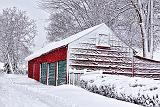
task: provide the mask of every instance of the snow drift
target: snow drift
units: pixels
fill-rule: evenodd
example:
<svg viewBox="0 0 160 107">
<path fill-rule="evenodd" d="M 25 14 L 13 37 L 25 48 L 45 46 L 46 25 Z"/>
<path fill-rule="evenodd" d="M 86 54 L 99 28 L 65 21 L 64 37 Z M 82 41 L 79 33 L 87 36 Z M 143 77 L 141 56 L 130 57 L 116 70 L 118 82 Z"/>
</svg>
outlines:
<svg viewBox="0 0 160 107">
<path fill-rule="evenodd" d="M 101 95 L 109 97 L 114 98 L 125 101 L 137 104 L 150 107 L 160 107 L 160 103 L 159 99 L 160 95 L 160 81 L 158 80 L 149 79 L 145 78 L 133 77 L 120 76 L 114 75 L 93 74 L 89 74 L 81 77 L 80 86 L 83 88 L 95 93 L 101 94 Z"/>
<path fill-rule="evenodd" d="M 0 75 L 0 107 L 107 107 L 105 106 L 112 107 L 140 107 L 137 105 L 126 102 L 116 100 L 111 98 L 107 98 L 103 96 L 92 93 L 89 92 L 81 88 L 75 86 L 69 85 L 62 85 L 57 87 L 44 85 L 34 80 L 22 75 L 15 75 L 10 74 L 6 75 Z"/>
</svg>

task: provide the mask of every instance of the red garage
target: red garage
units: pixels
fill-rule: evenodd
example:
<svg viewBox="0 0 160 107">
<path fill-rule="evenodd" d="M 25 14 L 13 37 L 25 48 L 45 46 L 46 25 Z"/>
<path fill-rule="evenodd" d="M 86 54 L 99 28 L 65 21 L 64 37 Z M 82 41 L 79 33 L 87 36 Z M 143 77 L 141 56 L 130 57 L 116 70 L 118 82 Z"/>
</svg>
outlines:
<svg viewBox="0 0 160 107">
<path fill-rule="evenodd" d="M 28 76 L 44 84 L 51 85 L 60 85 L 68 83 L 73 84 L 78 84 L 80 76 L 85 73 L 95 73 L 95 71 L 100 71 L 100 73 L 109 74 L 115 74 L 131 76 L 137 76 L 146 77 L 159 78 L 160 72 L 160 66 L 159 62 L 157 62 L 136 56 L 136 52 L 116 35 L 104 24 L 101 24 L 85 30 L 69 37 L 60 41 L 51 43 L 47 45 L 43 48 L 29 56 L 25 59 L 28 61 Z"/>
<path fill-rule="evenodd" d="M 66 64 L 67 52 L 67 48 L 65 45 L 64 47 L 60 47 L 47 53 L 46 53 L 39 57 L 33 59 L 29 61 L 28 62 L 28 77 L 29 77 L 41 82 L 41 83 L 49 85 L 58 85 L 65 84 L 67 81 Z"/>
<path fill-rule="evenodd" d="M 85 66 L 81 65 L 80 66 L 75 63 L 76 60 L 73 59 L 75 58 L 74 51 L 75 51 L 80 48 L 85 48 L 85 46 L 80 46 L 81 44 L 81 42 L 90 42 L 86 40 L 88 40 L 88 37 L 91 37 L 96 39 L 95 37 L 96 35 L 95 34 L 99 32 L 104 32 L 104 34 L 109 35 L 111 31 L 105 24 L 101 24 L 85 30 L 69 37 L 60 41 L 51 43 L 42 48 L 36 52 L 27 57 L 26 59 L 28 62 L 28 77 L 36 80 L 39 81 L 44 84 L 51 85 L 55 85 L 55 86 L 64 84 L 69 83 L 74 84 L 79 78 L 81 74 L 83 74 L 84 73 L 80 71 L 84 71 L 86 65 L 85 63 Z M 77 62 L 79 61 L 77 57 Z M 106 32 L 107 30 L 107 34 Z"/>
<path fill-rule="evenodd" d="M 112 30 L 108 28 L 105 24 L 101 24 L 85 30 L 69 37 L 60 41 L 51 43 L 47 45 L 43 48 L 34 53 L 26 58 L 28 62 L 28 75 L 29 77 L 41 82 L 41 83 L 49 85 L 55 85 L 55 86 L 64 84 L 68 83 L 73 84 L 78 84 L 80 76 L 84 73 L 87 72 L 93 72 L 97 70 L 98 70 L 109 73 L 116 72 L 120 72 L 115 63 L 117 60 L 121 60 L 122 59 L 117 59 L 120 57 L 119 53 L 122 54 L 121 57 L 127 56 L 125 57 L 130 57 L 129 61 L 131 61 L 132 57 L 133 50 L 129 48 L 131 47 L 125 45 L 119 38 L 114 35 L 113 34 Z M 122 69 L 125 68 L 127 67 L 125 66 L 121 69 L 123 70 L 122 72 L 124 72 L 124 70 L 128 71 L 130 70 L 126 69 Z M 125 50 L 121 47 L 126 47 L 127 52 L 121 52 L 124 51 Z M 119 63 L 123 65 L 123 62 Z"/>
</svg>

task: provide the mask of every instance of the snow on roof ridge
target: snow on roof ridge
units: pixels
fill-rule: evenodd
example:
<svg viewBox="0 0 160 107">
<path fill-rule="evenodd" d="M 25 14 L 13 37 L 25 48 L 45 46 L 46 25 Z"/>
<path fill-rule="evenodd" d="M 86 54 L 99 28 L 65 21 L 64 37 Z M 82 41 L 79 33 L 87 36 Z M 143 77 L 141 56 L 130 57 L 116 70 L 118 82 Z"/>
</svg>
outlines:
<svg viewBox="0 0 160 107">
<path fill-rule="evenodd" d="M 66 45 L 74 41 L 87 34 L 98 28 L 102 26 L 106 26 L 106 24 L 104 23 L 97 25 L 90 28 L 84 30 L 80 32 L 70 36 L 62 40 L 56 42 L 52 42 L 48 44 L 39 50 L 37 51 L 25 58 L 26 61 L 28 61 L 38 57 L 52 50 Z"/>
</svg>

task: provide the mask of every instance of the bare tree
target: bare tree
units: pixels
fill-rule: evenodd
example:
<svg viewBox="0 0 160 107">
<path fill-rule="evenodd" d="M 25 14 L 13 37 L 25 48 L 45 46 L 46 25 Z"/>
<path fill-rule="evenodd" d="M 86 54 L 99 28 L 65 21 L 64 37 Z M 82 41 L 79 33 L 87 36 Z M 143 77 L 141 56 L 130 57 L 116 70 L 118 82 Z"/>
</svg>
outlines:
<svg viewBox="0 0 160 107">
<path fill-rule="evenodd" d="M 72 17 L 71 17 L 66 14 L 65 16 L 65 13 L 54 13 L 56 14 L 52 14 L 50 17 L 50 21 L 51 19 L 49 26 L 45 29 L 49 32 L 48 33 L 47 39 L 50 41 L 57 41 L 62 39 L 68 36 L 69 35 L 70 35 L 74 34 L 76 30 L 75 31 L 74 20 L 73 22 Z"/>
<path fill-rule="evenodd" d="M 70 25 L 67 21 L 63 20 L 67 17 L 70 18 L 73 27 L 69 27 L 67 28 L 62 26 L 57 29 L 56 28 L 57 35 L 60 31 L 61 32 L 62 27 L 66 29 L 65 32 L 70 32 L 70 30 L 76 32 L 80 31 L 84 29 L 88 28 L 101 23 L 105 23 L 109 26 L 122 38 L 123 38 L 125 42 L 127 40 L 129 45 L 136 47 L 142 48 L 144 57 L 152 58 L 153 56 L 153 51 L 159 44 L 156 42 L 160 40 L 159 36 L 159 21 L 160 20 L 155 17 L 160 13 L 159 7 L 160 9 L 159 1 L 157 0 L 41 0 L 41 7 L 51 13 L 51 15 L 55 17 L 50 19 L 51 22 L 49 26 L 54 23 L 60 22 L 57 20 L 56 22 L 52 20 L 56 17 L 61 14 L 61 16 L 66 16 L 64 17 L 58 18 L 64 21 L 62 22 L 69 25 Z M 48 37 L 52 38 L 53 34 Z M 50 29 L 54 29 L 53 25 Z M 60 33 L 61 36 L 64 33 Z"/>
<path fill-rule="evenodd" d="M 31 46 L 33 42 L 33 38 L 35 37 L 36 33 L 36 28 L 34 20 L 29 19 L 29 17 L 27 17 L 25 12 L 14 7 L 12 8 L 8 8 L 3 10 L 2 14 L 0 14 L 0 52 L 4 63 L 8 64 L 11 71 L 11 73 L 19 73 L 19 67 L 23 62 L 24 64 L 24 58 L 30 53 L 29 48 L 29 46 Z"/>
</svg>

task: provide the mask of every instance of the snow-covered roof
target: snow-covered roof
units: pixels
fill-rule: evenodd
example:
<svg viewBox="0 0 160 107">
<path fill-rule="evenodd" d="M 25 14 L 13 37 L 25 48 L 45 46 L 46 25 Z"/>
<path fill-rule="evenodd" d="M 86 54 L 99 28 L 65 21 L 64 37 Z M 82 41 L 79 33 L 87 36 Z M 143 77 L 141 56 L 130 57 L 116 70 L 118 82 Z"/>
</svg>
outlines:
<svg viewBox="0 0 160 107">
<path fill-rule="evenodd" d="M 160 51 L 158 50 L 154 52 L 153 55 L 153 59 L 159 61 L 160 61 Z"/>
<path fill-rule="evenodd" d="M 34 53 L 24 59 L 27 61 L 31 60 L 44 54 L 51 51 L 52 50 L 60 47 L 65 46 L 70 43 L 74 41 L 87 34 L 93 31 L 102 26 L 108 27 L 107 26 L 107 25 L 103 23 L 98 25 L 93 27 L 92 27 L 78 33 L 67 38 L 57 42 L 53 42 L 48 44 L 44 47 L 39 50 L 34 52 Z"/>
</svg>

